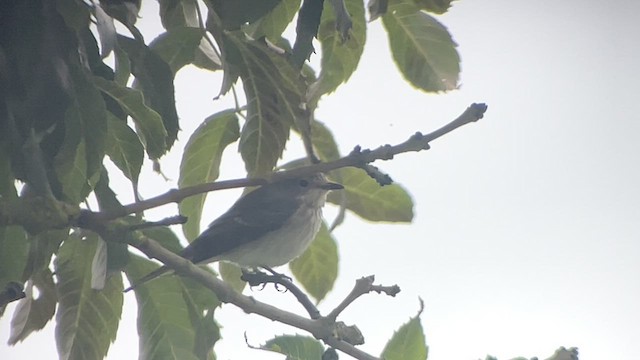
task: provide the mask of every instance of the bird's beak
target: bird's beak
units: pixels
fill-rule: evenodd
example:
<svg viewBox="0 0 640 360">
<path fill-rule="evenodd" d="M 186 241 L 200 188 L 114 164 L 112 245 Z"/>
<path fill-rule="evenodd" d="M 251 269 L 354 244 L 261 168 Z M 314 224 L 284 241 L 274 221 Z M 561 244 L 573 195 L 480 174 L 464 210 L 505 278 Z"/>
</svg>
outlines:
<svg viewBox="0 0 640 360">
<path fill-rule="evenodd" d="M 326 190 L 339 190 L 344 189 L 344 186 L 337 183 L 327 182 L 319 185 L 319 188 Z"/>
</svg>

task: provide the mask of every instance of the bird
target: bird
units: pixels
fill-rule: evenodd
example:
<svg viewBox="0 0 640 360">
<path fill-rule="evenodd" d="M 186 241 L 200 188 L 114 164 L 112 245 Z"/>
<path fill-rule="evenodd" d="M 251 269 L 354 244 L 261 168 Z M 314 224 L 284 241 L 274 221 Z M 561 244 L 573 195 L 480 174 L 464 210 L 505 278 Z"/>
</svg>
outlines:
<svg viewBox="0 0 640 360">
<path fill-rule="evenodd" d="M 285 179 L 266 184 L 239 198 L 227 211 L 212 222 L 209 227 L 181 251 L 180 255 L 197 265 L 220 261 L 232 262 L 243 268 L 262 268 L 269 269 L 286 264 L 301 255 L 314 239 L 322 223 L 322 209 L 329 191 L 344 189 L 341 184 L 330 182 L 321 172 L 312 175 Z M 133 283 L 123 291 L 127 292 L 170 271 L 167 266 L 162 266 Z"/>
</svg>

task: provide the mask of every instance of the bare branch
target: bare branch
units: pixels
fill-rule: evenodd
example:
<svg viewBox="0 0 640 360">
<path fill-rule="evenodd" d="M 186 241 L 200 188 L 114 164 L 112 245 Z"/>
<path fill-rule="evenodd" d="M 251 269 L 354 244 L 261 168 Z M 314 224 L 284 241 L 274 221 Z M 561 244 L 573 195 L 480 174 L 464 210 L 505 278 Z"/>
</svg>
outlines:
<svg viewBox="0 0 640 360">
<path fill-rule="evenodd" d="M 487 109 L 487 105 L 474 103 L 470 106 L 456 119 L 439 129 L 426 135 L 418 132 L 413 135 L 405 142 L 395 145 L 383 145 L 374 150 L 364 149 L 357 145 L 350 154 L 335 161 L 310 165 L 274 173 L 266 179 L 257 178 L 251 179 L 239 179 L 222 181 L 211 183 L 206 183 L 180 189 L 173 189 L 166 193 L 147 200 L 127 205 L 115 211 L 96 212 L 84 211 L 77 222 L 79 226 L 87 223 L 104 222 L 159 206 L 174 202 L 178 203 L 188 197 L 211 191 L 232 188 L 263 185 L 268 182 L 290 178 L 310 175 L 319 172 L 326 172 L 345 167 L 356 167 L 365 169 L 369 175 L 373 177 L 381 184 L 390 184 L 391 179 L 387 175 L 380 172 L 374 167 L 368 164 L 377 160 L 389 160 L 398 154 L 408 152 L 416 152 L 430 149 L 429 143 L 434 140 L 462 126 L 476 121 L 482 118 Z"/>
<path fill-rule="evenodd" d="M 330 321 L 335 321 L 340 313 L 346 309 L 351 303 L 361 296 L 370 292 L 374 291 L 379 293 L 383 292 L 390 296 L 396 297 L 394 296 L 401 290 L 397 285 L 389 286 L 373 285 L 375 278 L 374 274 L 357 280 L 356 283 L 352 290 L 347 296 L 326 318 Z"/>
</svg>

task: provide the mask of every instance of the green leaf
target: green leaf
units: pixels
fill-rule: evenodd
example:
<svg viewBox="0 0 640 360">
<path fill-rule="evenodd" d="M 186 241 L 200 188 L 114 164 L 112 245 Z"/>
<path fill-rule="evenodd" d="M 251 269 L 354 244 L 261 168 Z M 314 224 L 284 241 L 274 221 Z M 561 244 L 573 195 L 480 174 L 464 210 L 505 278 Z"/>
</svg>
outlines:
<svg viewBox="0 0 640 360">
<path fill-rule="evenodd" d="M 194 360 L 198 358 L 194 355 L 196 333 L 192 325 L 189 309 L 182 292 L 182 286 L 177 276 L 163 276 L 134 289 L 138 306 L 139 359 L 176 359 Z M 155 264 L 136 256 L 132 256 L 130 263 L 126 267 L 125 271 L 129 281 L 133 282 L 157 268 Z"/>
<path fill-rule="evenodd" d="M 252 38 L 257 39 L 265 37 L 275 44 L 280 41 L 282 34 L 294 17 L 300 8 L 301 0 L 281 0 L 275 8 L 255 22 L 249 25 L 244 29 Z"/>
<path fill-rule="evenodd" d="M 0 151 L 0 195 L 6 199 L 12 199 L 17 197 L 15 186 L 15 181 L 11 167 L 10 156 L 9 151 Z M 3 146 L 2 142 L 0 137 L 0 146 Z"/>
<path fill-rule="evenodd" d="M 26 297 L 19 301 L 14 312 L 11 322 L 11 334 L 7 344 L 14 345 L 18 342 L 25 340 L 33 331 L 40 330 L 54 317 L 57 300 L 53 275 L 49 269 L 43 269 L 32 277 L 25 287 L 25 291 Z M 35 286 L 38 291 L 37 299 L 33 297 L 33 289 Z"/>
<path fill-rule="evenodd" d="M 267 342 L 259 348 L 279 353 L 287 356 L 287 360 L 308 360 L 315 359 L 320 360 L 324 351 L 323 345 L 317 340 L 308 336 L 294 335 L 282 335 L 267 341 Z"/>
<path fill-rule="evenodd" d="M 41 232 L 35 235 L 29 235 L 29 252 L 27 264 L 25 268 L 24 275 L 25 280 L 29 278 L 34 274 L 38 273 L 49 267 L 53 254 L 57 252 L 63 240 L 69 236 L 69 229 L 60 229 L 58 230 L 49 230 Z"/>
<path fill-rule="evenodd" d="M 160 115 L 166 131 L 166 141 L 167 150 L 171 148 L 176 139 L 179 128 L 179 121 L 175 105 L 174 82 L 173 84 L 174 75 L 169 66 L 162 58 L 143 43 L 127 37 L 122 36 L 118 36 L 118 42 L 130 59 L 132 72 L 136 79 L 134 83 L 134 88 L 140 87 L 144 95 L 145 100 L 150 107 Z"/>
<path fill-rule="evenodd" d="M 80 203 L 89 194 L 86 191 L 89 185 L 86 164 L 85 140 L 81 139 L 73 153 L 68 154 L 58 153 L 56 156 L 56 171 L 64 193 L 73 203 Z M 67 147 L 68 143 L 64 145 Z"/>
<path fill-rule="evenodd" d="M 170 30 L 177 28 L 187 27 L 194 28 L 200 28 L 197 12 L 197 4 L 196 0 L 159 0 L 161 21 L 166 30 Z M 218 55 L 209 42 L 203 37 L 200 42 L 198 47 L 195 51 L 192 64 L 203 69 L 214 71 L 221 69 L 221 61 Z"/>
<path fill-rule="evenodd" d="M 404 188 L 397 184 L 381 186 L 374 180 L 368 176 L 364 170 L 352 168 L 344 168 L 337 171 L 341 183 L 345 188 L 342 192 L 347 195 L 346 208 L 352 211 L 363 218 L 370 221 L 403 222 L 410 222 L 413 217 L 413 202 L 410 196 Z M 341 203 L 341 194 L 338 192 L 330 192 L 328 196 L 328 201 L 340 205 Z"/>
<path fill-rule="evenodd" d="M 325 1 L 321 23 L 318 32 L 318 39 L 322 45 L 321 71 L 318 80 L 310 86 L 308 98 L 311 104 L 316 104 L 322 95 L 334 91 L 338 86 L 347 81 L 356 69 L 362 54 L 366 40 L 366 24 L 364 4 L 362 0 L 345 0 L 345 4 L 351 16 L 353 25 L 348 40 L 343 42 L 340 34 L 336 29 L 336 16 L 333 7 L 329 1 Z"/>
<path fill-rule="evenodd" d="M 403 325 L 395 332 L 393 336 L 386 345 L 380 357 L 386 360 L 427 360 L 428 348 L 425 341 L 425 337 L 418 313 L 417 317 L 410 318 L 409 322 Z"/>
<path fill-rule="evenodd" d="M 100 170 L 105 152 L 105 136 L 107 128 L 106 119 L 106 105 L 98 89 L 88 80 L 83 72 L 74 65 L 69 65 L 69 71 L 72 81 L 72 90 L 71 102 L 65 113 L 64 126 L 64 144 L 55 157 L 55 169 L 65 194 L 73 202 L 78 203 L 86 197 L 92 188 L 88 180 Z"/>
<path fill-rule="evenodd" d="M 427 92 L 436 92 L 457 89 L 460 70 L 460 59 L 456 50 L 456 46 L 445 26 L 429 15 L 419 10 L 411 0 L 399 0 L 390 4 L 387 13 L 382 17 L 383 23 L 387 31 L 393 59 L 406 80 L 414 86 Z"/>
<path fill-rule="evenodd" d="M 127 124 L 109 113 L 107 119 L 107 136 L 106 153 L 114 163 L 132 183 L 137 184 L 144 157 L 144 149 L 139 137 Z"/>
<path fill-rule="evenodd" d="M 90 16 L 89 7 L 76 1 L 72 0 L 56 0 L 56 9 L 59 14 L 62 15 L 67 26 L 77 31 L 79 31 L 87 27 L 90 23 Z"/>
<path fill-rule="evenodd" d="M 311 122 L 311 135 L 312 143 L 320 159 L 324 161 L 332 161 L 340 158 L 340 154 L 337 143 L 328 127 L 320 121 L 315 120 Z"/>
<path fill-rule="evenodd" d="M 224 47 L 226 51 L 228 61 L 232 61 L 238 65 L 238 70 L 242 79 L 247 100 L 247 119 L 242 130 L 239 144 L 241 154 L 250 177 L 271 172 L 281 156 L 288 138 L 290 127 L 306 116 L 302 108 L 305 87 L 297 72 L 284 57 L 272 51 L 265 45 L 257 41 L 247 40 L 242 33 L 231 33 L 224 37 Z"/>
<path fill-rule="evenodd" d="M 93 81 L 99 89 L 116 100 L 134 121 L 148 153 L 151 159 L 156 159 L 163 155 L 167 149 L 166 138 L 167 134 L 160 115 L 145 104 L 143 95 L 140 91 L 119 85 L 112 81 L 109 81 L 99 77 L 93 77 Z"/>
<path fill-rule="evenodd" d="M 195 53 L 199 46 L 204 34 L 204 30 L 199 28 L 189 27 L 175 27 L 160 35 L 149 44 L 149 47 L 165 61 L 170 67 L 174 74 L 184 66 L 193 62 L 195 58 Z"/>
<path fill-rule="evenodd" d="M 98 240 L 96 235 L 90 235 L 84 239 L 73 233 L 62 245 L 54 262 L 55 271 L 57 280 L 56 288 L 59 300 L 56 318 L 56 340 L 59 357 L 63 359 L 100 359 L 105 357 L 110 345 L 115 339 L 122 310 L 123 296 L 122 292 L 123 288 L 121 274 L 115 274 L 108 278 L 103 290 L 97 291 L 91 289 L 91 272 L 92 260 Z"/>
<path fill-rule="evenodd" d="M 422 10 L 436 14 L 443 14 L 448 11 L 451 6 L 452 0 L 414 0 L 414 3 Z"/>
<path fill-rule="evenodd" d="M 227 283 L 235 290 L 241 294 L 244 289 L 247 283 L 241 279 L 242 274 L 242 270 L 239 266 L 232 263 L 226 262 L 218 262 L 218 268 L 221 278 Z"/>
<path fill-rule="evenodd" d="M 324 299 L 326 295 L 333 287 L 337 278 L 338 272 L 338 263 L 339 259 L 337 245 L 335 240 L 331 235 L 326 225 L 323 222 L 322 226 L 315 239 L 307 249 L 301 256 L 289 263 L 289 266 L 296 279 L 301 283 L 305 290 L 319 302 Z"/>
<path fill-rule="evenodd" d="M 197 3 L 196 0 L 159 0 L 160 16 L 163 27 L 168 30 L 178 27 L 182 27 L 186 26 L 191 27 L 198 27 Z"/>
<path fill-rule="evenodd" d="M 126 53 L 117 43 L 114 49 L 115 63 L 115 69 L 114 80 L 118 85 L 125 86 L 127 85 L 131 74 L 131 66 L 130 61 Z"/>
<path fill-rule="evenodd" d="M 210 182 L 218 178 L 221 159 L 223 152 L 227 146 L 239 138 L 239 126 L 237 116 L 233 110 L 226 110 L 210 116 L 194 131 L 185 147 L 180 167 L 180 177 L 178 183 L 179 188 Z M 179 205 L 180 214 L 188 217 L 189 221 L 183 225 L 183 231 L 187 239 L 192 240 L 199 234 L 200 223 L 203 205 L 206 198 L 206 193 L 184 199 Z"/>
<path fill-rule="evenodd" d="M 24 229 L 20 226 L 9 226 L 7 227 L 0 227 L 0 289 L 2 289 L 10 282 L 23 283 L 23 274 L 27 264 L 29 245 Z"/>
<path fill-rule="evenodd" d="M 224 29 L 229 30 L 236 30 L 246 23 L 251 23 L 261 18 L 271 11 L 281 0 L 210 0 L 205 3 L 214 10 L 218 16 Z"/>
</svg>

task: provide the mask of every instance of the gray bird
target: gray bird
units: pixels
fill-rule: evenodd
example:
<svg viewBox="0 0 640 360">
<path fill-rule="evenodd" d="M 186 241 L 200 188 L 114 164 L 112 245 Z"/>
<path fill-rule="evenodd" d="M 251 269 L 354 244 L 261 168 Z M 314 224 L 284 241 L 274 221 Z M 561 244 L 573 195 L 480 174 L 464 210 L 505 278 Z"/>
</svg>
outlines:
<svg viewBox="0 0 640 360">
<path fill-rule="evenodd" d="M 180 255 L 196 264 L 203 264 L 218 261 L 227 261 L 232 262 L 244 268 L 270 268 L 286 264 L 299 256 L 304 252 L 315 237 L 322 222 L 322 207 L 325 203 L 327 192 L 344 188 L 341 184 L 328 182 L 323 174 L 317 174 L 312 176 L 282 180 L 262 186 L 237 200 L 231 208 L 211 223 L 209 227 L 183 250 Z M 126 289 L 125 292 L 162 275 L 170 270 L 165 265 L 143 277 Z"/>
</svg>

